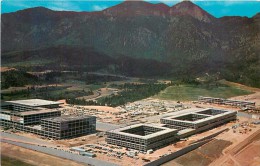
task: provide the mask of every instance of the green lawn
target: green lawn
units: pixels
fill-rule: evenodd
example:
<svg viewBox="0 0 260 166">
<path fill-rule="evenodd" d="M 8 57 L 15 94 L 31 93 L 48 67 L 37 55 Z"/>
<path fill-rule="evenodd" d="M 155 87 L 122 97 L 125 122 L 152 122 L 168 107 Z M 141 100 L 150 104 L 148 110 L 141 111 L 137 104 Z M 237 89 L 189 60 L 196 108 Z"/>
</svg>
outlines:
<svg viewBox="0 0 260 166">
<path fill-rule="evenodd" d="M 252 92 L 241 89 L 237 88 L 239 87 L 223 86 L 211 88 L 205 88 L 200 86 L 186 85 L 181 85 L 177 86 L 172 86 L 167 88 L 163 91 L 162 91 L 157 95 L 153 97 L 156 98 L 168 100 L 172 100 L 189 101 L 197 100 L 198 98 L 198 96 L 207 96 L 223 98 L 229 98 L 235 96 L 251 94 Z"/>
<path fill-rule="evenodd" d="M 78 97 L 91 95 L 91 94 L 88 90 L 88 89 L 84 91 L 82 90 L 75 90 L 67 89 L 68 87 L 66 86 L 62 86 L 64 87 L 50 87 L 46 89 L 42 88 L 41 90 L 31 90 L 30 89 L 29 94 L 27 90 L 16 91 L 11 93 L 2 93 L 1 96 L 3 100 L 17 100 L 26 99 L 37 98 L 53 100 L 57 100 L 69 98 L 76 98 Z"/>
<path fill-rule="evenodd" d="M 23 67 L 30 66 L 41 66 L 46 65 L 54 62 L 50 60 L 41 59 L 43 60 L 34 60 L 26 61 L 11 63 L 2 64 L 2 66 L 9 67 L 14 67 L 25 66 Z"/>
<path fill-rule="evenodd" d="M 19 160 L 17 160 L 13 158 L 8 157 L 3 155 L 1 155 L 1 165 L 4 166 L 32 166 L 32 165 Z"/>
</svg>

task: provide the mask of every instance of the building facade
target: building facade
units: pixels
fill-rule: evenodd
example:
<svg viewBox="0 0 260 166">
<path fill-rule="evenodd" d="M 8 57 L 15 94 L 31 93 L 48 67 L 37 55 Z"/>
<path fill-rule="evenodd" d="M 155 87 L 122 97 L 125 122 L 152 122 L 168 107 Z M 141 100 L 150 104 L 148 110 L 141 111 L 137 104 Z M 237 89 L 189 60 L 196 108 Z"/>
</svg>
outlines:
<svg viewBox="0 0 260 166">
<path fill-rule="evenodd" d="M 106 132 L 107 136 L 106 141 L 107 143 L 125 147 L 127 148 L 134 149 L 146 152 L 147 150 L 154 149 L 164 146 L 172 142 L 177 139 L 176 138 L 177 130 L 150 124 L 135 124 L 137 125 L 133 125 L 113 130 Z"/>
<path fill-rule="evenodd" d="M 49 138 L 58 139 L 62 139 L 75 137 L 85 135 L 96 131 L 96 117 L 92 116 L 82 116 L 78 117 L 72 116 L 61 116 L 61 110 L 57 109 L 61 103 L 59 102 L 55 102 L 46 100 L 36 99 L 29 99 L 31 100 L 26 100 L 8 101 L 1 105 L 0 119 L 0 125 L 6 128 L 11 128 L 40 135 Z"/>
<path fill-rule="evenodd" d="M 79 117 L 71 116 L 60 116 L 62 117 L 58 117 L 43 119 L 41 120 L 41 124 L 42 130 L 46 131 L 51 136 L 46 136 L 51 138 L 60 139 L 72 138 L 75 137 L 85 135 L 96 132 L 96 117 L 92 116 L 83 116 Z"/>
</svg>

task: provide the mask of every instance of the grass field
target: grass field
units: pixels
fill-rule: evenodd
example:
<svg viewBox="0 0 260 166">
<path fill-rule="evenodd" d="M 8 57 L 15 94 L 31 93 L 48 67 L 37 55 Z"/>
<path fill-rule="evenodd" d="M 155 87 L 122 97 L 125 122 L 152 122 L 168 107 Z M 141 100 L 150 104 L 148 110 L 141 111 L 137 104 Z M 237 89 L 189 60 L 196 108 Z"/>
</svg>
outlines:
<svg viewBox="0 0 260 166">
<path fill-rule="evenodd" d="M 8 157 L 3 155 L 1 155 L 1 165 L 4 166 L 32 166 L 32 165 L 19 160 L 17 160 L 13 158 Z"/>
<path fill-rule="evenodd" d="M 41 60 L 37 60 L 25 61 L 13 63 L 2 64 L 3 66 L 8 67 L 17 67 L 21 66 L 25 67 L 32 66 L 41 66 L 49 64 L 53 62 L 54 61 L 47 60 L 43 60 L 43 59 Z"/>
<path fill-rule="evenodd" d="M 92 91 L 91 93 L 88 89 L 86 90 L 80 89 L 82 90 L 77 90 L 73 89 L 68 86 L 61 86 L 57 87 L 53 87 L 43 88 L 35 90 L 29 90 L 31 91 L 23 90 L 6 93 L 2 93 L 1 96 L 3 100 L 17 100 L 26 99 L 37 98 L 53 100 L 57 100 L 69 98 L 76 98 L 78 97 L 92 95 Z"/>
<path fill-rule="evenodd" d="M 223 98 L 228 98 L 236 96 L 243 95 L 251 94 L 253 92 L 246 90 L 233 86 L 221 86 L 217 87 L 207 88 L 201 86 L 189 85 L 181 85 L 177 86 L 172 86 L 167 88 L 163 91 L 162 91 L 157 95 L 153 97 L 156 98 L 168 100 L 172 100 L 189 101 L 197 100 L 198 98 L 198 96 L 207 96 Z"/>
</svg>

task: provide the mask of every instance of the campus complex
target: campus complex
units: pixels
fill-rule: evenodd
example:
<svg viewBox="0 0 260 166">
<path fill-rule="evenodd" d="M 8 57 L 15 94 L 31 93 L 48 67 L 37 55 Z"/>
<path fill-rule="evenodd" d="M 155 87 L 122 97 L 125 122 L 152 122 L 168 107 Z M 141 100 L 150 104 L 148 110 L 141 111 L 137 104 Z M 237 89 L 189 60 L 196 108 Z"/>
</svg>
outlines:
<svg viewBox="0 0 260 166">
<path fill-rule="evenodd" d="M 128 126 L 112 130 L 106 131 L 106 142 L 112 144 L 136 150 L 145 151 L 152 149 L 157 149 L 172 143 L 178 140 L 209 129 L 236 119 L 236 112 L 211 108 L 207 109 L 191 110 L 189 113 L 172 116 L 164 117 L 160 119 L 160 123 L 156 124 L 146 124 L 142 123 Z M 48 138 L 59 139 L 66 139 L 89 134 L 96 132 L 96 117 L 84 115 L 85 116 L 62 116 L 58 106 L 63 103 L 37 99 L 8 101 L 1 105 L 1 125 L 5 127 L 11 127 L 15 129 L 40 135 Z"/>
<path fill-rule="evenodd" d="M 40 135 L 49 138 L 59 139 L 70 138 L 87 134 L 95 132 L 96 128 L 96 117 L 92 116 L 71 117 L 65 116 L 61 116 L 61 111 L 58 109 L 60 104 L 63 103 L 45 100 L 37 99 L 31 99 L 29 100 L 7 101 L 1 104 L 1 114 L 0 112 L 1 120 L 1 126 L 7 127 L 11 127 L 15 129 L 32 133 Z"/>
<path fill-rule="evenodd" d="M 223 110 L 213 109 L 203 109 L 199 110 L 191 111 L 193 113 L 188 113 L 176 116 L 171 116 L 160 119 L 161 124 L 141 124 L 129 126 L 123 128 L 112 130 L 107 132 L 107 136 L 106 141 L 111 144 L 112 144 L 142 151 L 146 151 L 150 149 L 156 149 L 166 145 L 175 141 L 212 128 L 236 119 L 236 112 Z"/>
</svg>

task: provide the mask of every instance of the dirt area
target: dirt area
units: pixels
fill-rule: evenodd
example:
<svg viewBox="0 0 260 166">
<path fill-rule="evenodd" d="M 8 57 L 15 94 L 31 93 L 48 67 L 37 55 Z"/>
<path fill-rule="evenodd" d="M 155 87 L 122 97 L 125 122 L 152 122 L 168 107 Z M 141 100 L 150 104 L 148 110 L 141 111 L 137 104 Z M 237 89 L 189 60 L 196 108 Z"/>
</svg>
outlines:
<svg viewBox="0 0 260 166">
<path fill-rule="evenodd" d="M 61 110 L 63 115 L 91 115 L 96 116 L 98 121 L 110 123 L 118 123 L 119 119 L 120 120 L 118 116 L 116 116 L 122 113 L 122 112 L 116 108 L 105 106 L 79 106 L 73 105 L 67 104 L 69 105 L 63 105 L 63 107 Z"/>
<path fill-rule="evenodd" d="M 15 68 L 5 67 L 1 67 L 0 70 L 0 72 L 3 72 L 11 70 L 17 70 Z"/>
<path fill-rule="evenodd" d="M 260 164 L 260 141 L 259 141 L 251 143 L 249 146 L 248 146 L 242 150 L 234 157 L 240 165 L 247 166 L 259 166 Z"/>
<path fill-rule="evenodd" d="M 1 165 L 4 166 L 34 166 L 28 163 L 23 162 L 23 161 L 12 158 L 5 156 L 2 154 L 1 157 Z"/>
<path fill-rule="evenodd" d="M 155 99 L 148 98 L 143 100 L 138 101 L 126 104 L 126 105 L 116 107 L 100 106 L 81 106 L 68 104 L 63 105 L 62 112 L 62 114 L 69 115 L 91 115 L 96 116 L 98 121 L 103 122 L 117 124 L 121 124 L 142 123 L 147 122 L 144 118 L 171 112 L 179 111 L 185 109 L 190 108 L 190 107 L 183 104 L 178 103 L 175 101 L 167 101 Z"/>
<path fill-rule="evenodd" d="M 174 160 L 173 161 L 182 165 L 189 165 L 204 166 L 208 165 L 222 154 L 222 150 L 231 144 L 233 143 L 227 141 L 221 140 L 213 140 L 205 145 L 178 158 Z M 173 164 L 170 162 L 167 163 L 162 165 L 165 166 L 169 166 Z"/>
<path fill-rule="evenodd" d="M 55 166 L 59 165 L 68 166 L 83 166 L 83 164 L 78 163 L 68 160 L 61 158 L 56 157 L 42 153 L 27 149 L 23 148 L 13 145 L 1 142 L 1 154 L 8 157 L 23 161 L 23 162 L 28 163 L 32 165 L 43 166 Z"/>
<path fill-rule="evenodd" d="M 258 126 L 252 126 L 250 127 L 252 131 L 246 133 L 242 132 L 235 132 L 237 133 L 232 132 L 228 132 L 224 135 L 221 135 L 218 137 L 224 140 L 229 140 L 233 142 L 231 143 L 234 143 L 224 150 L 223 151 L 223 155 L 212 163 L 210 164 L 213 166 L 223 165 L 227 165 L 250 166 L 255 166 L 260 164 L 260 149 L 259 145 L 260 135 L 260 128 L 259 124 Z M 243 118 L 244 121 L 247 118 Z"/>
<path fill-rule="evenodd" d="M 103 137 L 99 137 L 95 135 L 97 134 L 90 134 L 92 135 L 88 135 L 84 136 L 71 139 L 58 140 L 54 140 L 52 141 L 54 144 L 63 145 L 67 147 L 71 147 L 85 145 L 86 143 L 91 144 L 95 144 L 101 142 L 105 142 L 105 138 Z"/>
<path fill-rule="evenodd" d="M 235 122 L 231 122 L 208 131 L 199 134 L 195 134 L 187 139 L 192 142 L 207 136 L 223 129 L 229 128 L 229 130 L 220 134 L 212 141 L 195 150 L 188 153 L 167 163 L 163 164 L 166 166 L 179 165 L 198 165 L 202 166 L 213 165 L 211 166 L 228 165 L 232 166 L 235 165 L 244 166 L 250 165 L 254 166 L 259 165 L 260 155 L 259 145 L 260 135 L 260 126 L 249 124 L 255 120 L 242 117 L 238 117 L 239 120 Z M 241 125 L 235 129 L 232 129 L 232 126 L 238 125 L 239 124 Z M 238 150 L 234 155 L 230 155 L 234 150 Z M 175 146 L 177 145 L 183 143 L 178 142 Z"/>
</svg>

